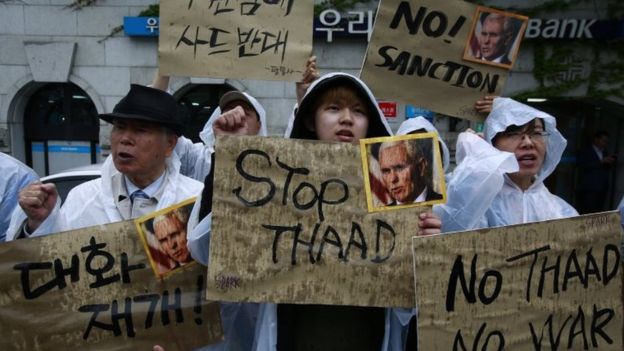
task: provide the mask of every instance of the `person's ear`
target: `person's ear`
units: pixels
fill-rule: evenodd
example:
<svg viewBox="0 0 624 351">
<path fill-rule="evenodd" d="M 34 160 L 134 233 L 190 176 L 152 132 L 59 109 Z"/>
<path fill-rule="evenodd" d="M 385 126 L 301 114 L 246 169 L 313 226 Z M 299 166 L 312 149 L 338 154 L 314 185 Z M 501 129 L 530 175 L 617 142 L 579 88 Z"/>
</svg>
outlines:
<svg viewBox="0 0 624 351">
<path fill-rule="evenodd" d="M 165 153 L 166 157 L 170 157 L 172 155 L 173 151 L 174 150 L 177 143 L 178 138 L 176 134 L 174 133 L 169 132 L 167 133 L 166 134 L 166 151 Z"/>
</svg>

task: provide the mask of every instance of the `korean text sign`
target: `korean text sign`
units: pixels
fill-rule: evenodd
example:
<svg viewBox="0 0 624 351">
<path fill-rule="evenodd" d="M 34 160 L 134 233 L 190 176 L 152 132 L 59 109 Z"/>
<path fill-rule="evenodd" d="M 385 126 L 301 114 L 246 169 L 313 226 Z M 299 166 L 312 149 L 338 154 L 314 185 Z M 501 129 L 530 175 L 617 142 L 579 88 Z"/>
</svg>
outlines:
<svg viewBox="0 0 624 351">
<path fill-rule="evenodd" d="M 162 74 L 232 78 L 295 81 L 300 79 L 306 61 L 312 50 L 313 2 L 305 0 L 162 0 L 160 6 L 159 70 Z"/>
<path fill-rule="evenodd" d="M 418 214 L 426 207 L 416 207 L 380 213 L 368 213 L 359 146 L 350 144 L 258 137 L 222 137 L 217 140 L 213 203 L 212 230 L 207 290 L 209 300 L 369 306 L 412 307 L 414 301 L 410 241 L 418 230 Z"/>
<path fill-rule="evenodd" d="M 470 35 L 471 23 L 478 6 L 457 0 L 442 1 L 428 0 L 381 0 L 371 40 L 369 44 L 361 75 L 378 99 L 394 99 L 426 108 L 442 114 L 473 120 L 482 120 L 485 116 L 479 115 L 473 108 L 475 102 L 486 95 L 500 95 L 507 78 L 507 69 L 463 60 L 464 50 Z"/>
<path fill-rule="evenodd" d="M 622 264 L 620 250 L 622 231 L 617 213 L 607 213 L 529 224 L 442 235 L 431 237 L 413 237 L 417 300 L 419 313 L 418 325 L 419 349 L 430 350 L 582 350 L 622 350 Z"/>
<path fill-rule="evenodd" d="M 168 350 L 187 350 L 221 341 L 223 337 L 218 304 L 204 300 L 205 280 L 205 268 L 196 264 L 163 280 L 155 280 L 133 221 L 117 223 L 0 244 L 0 326 L 0 350 L 61 350 L 78 349 L 101 350 L 150 350 L 154 344 L 163 345 Z"/>
</svg>

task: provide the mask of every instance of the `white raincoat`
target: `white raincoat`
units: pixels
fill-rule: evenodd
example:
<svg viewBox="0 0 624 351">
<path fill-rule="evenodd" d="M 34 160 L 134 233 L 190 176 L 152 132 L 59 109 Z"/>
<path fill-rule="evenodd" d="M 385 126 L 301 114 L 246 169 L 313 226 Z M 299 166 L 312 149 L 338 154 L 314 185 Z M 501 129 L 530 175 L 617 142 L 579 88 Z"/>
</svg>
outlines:
<svg viewBox="0 0 624 351">
<path fill-rule="evenodd" d="M 203 182 L 206 175 L 211 171 L 211 156 L 214 151 L 215 138 L 212 126 L 214 122 L 221 114 L 221 110 L 218 106 L 214 111 L 202 130 L 199 136 L 203 143 L 193 143 L 191 140 L 184 137 L 179 137 L 176 146 L 175 151 L 180 158 L 181 162 L 180 172 L 184 175 Z M 249 101 L 256 111 L 260 122 L 260 128 L 258 135 L 263 136 L 267 136 L 267 131 L 266 112 L 260 103 L 253 97 L 246 93 L 242 92 Z"/>
<path fill-rule="evenodd" d="M 254 334 L 253 330 L 258 312 L 258 304 L 250 303 L 236 303 L 220 302 L 221 318 L 225 336 L 224 341 L 216 344 L 206 346 L 198 349 L 208 351 L 247 349 L 252 345 Z M 193 143 L 188 139 L 182 137 L 178 139 L 175 151 L 182 159 L 181 173 L 203 182 L 211 170 L 211 157 L 214 152 L 215 137 L 212 126 L 214 122 L 221 114 L 221 109 L 217 107 L 205 125 L 199 136 L 204 143 Z M 199 222 L 199 211 L 202 197 L 198 197 L 189 219 L 187 235 L 187 247 L 194 260 L 206 266 L 208 265 L 208 257 L 210 241 L 211 213 Z M 247 98 L 256 111 L 260 121 L 259 136 L 267 136 L 267 129 L 266 112 L 260 103 L 249 94 L 242 92 Z"/>
<path fill-rule="evenodd" d="M 345 73 L 336 72 L 324 75 L 315 81 L 307 90 L 298 108 L 293 109 L 285 134 L 285 138 L 308 139 L 316 139 L 315 134 L 307 130 L 302 116 L 306 116 L 313 115 L 312 108 L 312 104 L 315 97 L 327 87 L 334 86 L 333 81 L 347 79 L 356 87 L 359 87 L 364 96 L 368 97 L 367 103 L 370 110 L 374 112 L 375 116 L 369 122 L 367 137 L 372 137 L 391 136 L 392 132 L 387 122 L 378 106 L 375 98 L 367 86 L 358 78 Z M 276 350 L 278 321 L 277 320 L 277 304 L 265 303 L 260 305 L 260 309 L 256 331 L 255 343 L 253 350 L 258 351 L 272 351 Z M 386 334 L 390 326 L 386 323 Z"/>
<path fill-rule="evenodd" d="M 29 184 L 39 179 L 38 175 L 31 169 L 22 163 L 10 156 L 0 152 L 0 173 L 2 177 L 0 180 L 0 242 L 5 241 L 5 235 L 9 226 L 12 212 L 17 207 L 20 190 Z"/>
<path fill-rule="evenodd" d="M 86 227 L 123 221 L 123 219 L 116 206 L 114 200 L 111 180 L 113 175 L 119 172 L 115 167 L 110 155 L 102 165 L 102 177 L 79 185 L 70 191 L 62 207 L 57 203 L 55 208 L 50 215 L 31 236 L 38 236 Z M 157 211 L 198 195 L 204 187 L 202 183 L 179 174 L 180 161 L 174 153 L 174 156 L 167 158 L 167 163 L 164 188 L 164 192 L 157 206 Z M 23 221 L 15 220 L 17 216 L 13 217 L 9 231 L 12 240 L 20 229 Z"/>
<path fill-rule="evenodd" d="M 495 98 L 492 111 L 485 122 L 485 141 L 474 134 L 463 133 L 458 137 L 456 157 L 458 165 L 449 180 L 447 189 L 448 203 L 434 207 L 434 212 L 442 219 L 442 232 L 458 231 L 497 226 L 502 226 L 569 217 L 578 215 L 577 211 L 562 199 L 550 193 L 543 182 L 555 169 L 560 160 L 567 143 L 556 127 L 555 118 L 541 111 L 507 98 Z M 533 183 L 526 191 L 522 191 L 506 174 L 519 171 L 519 166 L 513 153 L 501 151 L 492 146 L 492 142 L 497 133 L 502 132 L 512 125 L 521 126 L 538 117 L 543 120 L 548 134 L 544 162 Z"/>
</svg>

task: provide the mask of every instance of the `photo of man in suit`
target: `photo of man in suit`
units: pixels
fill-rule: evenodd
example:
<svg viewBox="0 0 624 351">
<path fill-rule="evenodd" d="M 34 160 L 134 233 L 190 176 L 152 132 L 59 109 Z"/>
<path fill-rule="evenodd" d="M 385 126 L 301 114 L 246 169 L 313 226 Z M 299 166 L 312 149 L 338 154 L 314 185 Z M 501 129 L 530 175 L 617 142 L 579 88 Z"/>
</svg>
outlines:
<svg viewBox="0 0 624 351">
<path fill-rule="evenodd" d="M 477 36 L 479 44 L 480 59 L 497 63 L 506 64 L 511 64 L 511 60 L 509 59 L 508 55 L 514 39 L 514 30 L 511 18 L 497 13 L 483 13 L 481 17 L 481 29 Z"/>
<path fill-rule="evenodd" d="M 442 195 L 434 191 L 432 184 L 432 163 L 424 150 L 427 150 L 425 143 L 431 143 L 432 139 L 412 139 L 408 140 L 404 140 L 381 143 L 377 155 L 382 181 L 386 189 L 392 200 L 387 206 L 399 205 L 416 203 L 443 199 Z"/>
<path fill-rule="evenodd" d="M 477 12 L 475 15 L 472 29 L 472 33 L 467 42 L 463 58 L 466 60 L 510 69 L 514 62 L 518 53 L 518 44 L 522 39 L 528 21 L 527 17 L 483 7 L 478 7 Z"/>
</svg>

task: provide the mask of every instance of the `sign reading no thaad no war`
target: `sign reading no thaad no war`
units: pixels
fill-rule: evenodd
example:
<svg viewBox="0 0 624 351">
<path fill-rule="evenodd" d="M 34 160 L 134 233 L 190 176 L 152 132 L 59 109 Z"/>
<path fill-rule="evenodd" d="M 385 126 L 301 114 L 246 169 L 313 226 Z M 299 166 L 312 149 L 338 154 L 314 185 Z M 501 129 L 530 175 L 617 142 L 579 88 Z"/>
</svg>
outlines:
<svg viewBox="0 0 624 351">
<path fill-rule="evenodd" d="M 446 115 L 475 120 L 481 120 L 486 117 L 478 114 L 473 108 L 475 101 L 486 95 L 500 95 L 507 78 L 507 74 L 518 51 L 526 19 L 512 14 L 484 8 L 458 0 L 439 1 L 435 0 L 381 0 L 373 32 L 361 74 L 378 99 L 396 99 L 426 108 Z M 498 34 L 506 39 L 495 43 L 491 40 L 481 46 L 481 25 L 489 17 L 487 21 L 506 28 L 505 32 Z M 491 36 L 495 30 L 488 27 L 486 33 Z"/>
<path fill-rule="evenodd" d="M 417 300 L 419 313 L 418 324 L 419 350 L 622 350 L 623 339 L 621 239 L 623 234 L 617 213 L 603 213 L 560 220 L 421 238 L 413 237 Z"/>
<path fill-rule="evenodd" d="M 205 293 L 205 268 L 199 265 L 190 265 L 162 280 L 157 280 L 152 272 L 143 246 L 132 220 L 101 226 L 81 229 L 69 232 L 0 244 L 0 349 L 26 351 L 49 350 L 151 350 L 154 344 L 160 344 L 168 350 L 188 350 L 221 341 L 223 337 L 218 303 L 208 302 L 203 298 Z"/>
<path fill-rule="evenodd" d="M 411 251 L 411 237 L 418 232 L 418 215 L 425 207 L 415 207 L 390 211 L 368 213 L 359 146 L 350 144 L 258 137 L 224 137 L 217 140 L 211 241 L 207 285 L 208 300 L 343 305 L 412 307 L 414 303 Z"/>
<path fill-rule="evenodd" d="M 211 0 L 161 0 L 160 7 L 159 67 L 161 74 L 176 75 L 294 81 L 299 80 L 312 49 L 313 1 L 305 0 L 256 1 L 236 0 L 219 1 Z"/>
</svg>

